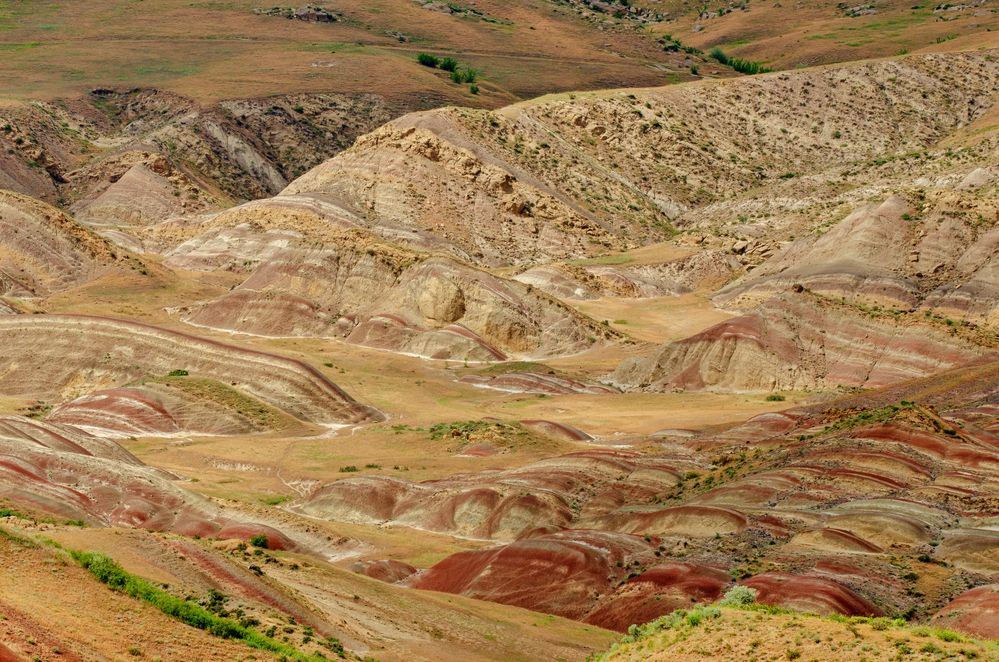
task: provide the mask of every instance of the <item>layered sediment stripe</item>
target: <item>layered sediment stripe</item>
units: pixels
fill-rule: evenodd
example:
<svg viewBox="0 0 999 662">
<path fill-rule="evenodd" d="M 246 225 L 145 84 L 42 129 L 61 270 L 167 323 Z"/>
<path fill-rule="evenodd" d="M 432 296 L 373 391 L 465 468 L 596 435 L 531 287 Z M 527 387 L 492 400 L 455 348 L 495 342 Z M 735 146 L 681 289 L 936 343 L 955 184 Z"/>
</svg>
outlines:
<svg viewBox="0 0 999 662">
<path fill-rule="evenodd" d="M 18 396 L 79 388 L 76 382 L 89 376 L 96 382 L 119 384 L 151 375 L 162 375 L 178 369 L 212 378 L 233 386 L 304 421 L 322 424 L 357 424 L 381 420 L 382 415 L 374 409 L 359 403 L 315 368 L 301 361 L 140 323 L 88 315 L 19 315 L 0 319 L 0 341 L 7 349 L 18 348 L 24 351 L 10 351 L 0 358 L 0 392 Z"/>
</svg>

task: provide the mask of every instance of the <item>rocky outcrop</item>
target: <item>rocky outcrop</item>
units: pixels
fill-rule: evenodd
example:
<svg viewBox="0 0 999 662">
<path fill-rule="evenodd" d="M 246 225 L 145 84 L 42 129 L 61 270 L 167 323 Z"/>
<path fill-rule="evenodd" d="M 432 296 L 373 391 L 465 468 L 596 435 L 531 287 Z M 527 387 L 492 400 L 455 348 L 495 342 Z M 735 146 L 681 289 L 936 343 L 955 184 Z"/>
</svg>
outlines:
<svg viewBox="0 0 999 662">
<path fill-rule="evenodd" d="M 667 238 L 671 225 L 685 223 L 693 211 L 833 168 L 929 147 L 955 129 L 981 117 L 996 100 L 996 63 L 988 53 L 913 56 L 903 59 L 639 91 L 586 94 L 533 101 L 494 113 L 462 109 L 446 109 L 405 116 L 364 137 L 348 150 L 291 183 L 284 193 L 338 200 L 372 225 L 406 226 L 430 234 L 486 264 L 524 264 L 586 256 Z"/>
<path fill-rule="evenodd" d="M 80 225 L 62 212 L 44 203 L 12 192 L 0 191 L 0 294 L 22 297 L 40 297 L 83 283 L 107 271 L 114 266 L 130 264 L 134 267 L 142 265 L 122 254 L 111 244 Z"/>
<path fill-rule="evenodd" d="M 709 249 L 692 253 L 684 251 L 682 256 L 659 260 L 649 260 L 640 264 L 602 265 L 581 266 L 570 264 L 549 264 L 532 267 L 516 275 L 514 279 L 537 288 L 559 298 L 585 300 L 602 296 L 633 297 L 650 297 L 687 294 L 696 291 L 710 291 L 727 282 L 739 268 L 739 263 L 729 252 Z"/>
<path fill-rule="evenodd" d="M 484 361 L 501 360 L 511 356 L 542 357 L 580 352 L 610 333 L 551 297 L 519 283 L 501 278 L 453 259 L 387 245 L 367 232 L 351 228 L 349 217 L 336 225 L 313 213 L 311 208 L 282 207 L 278 198 L 265 207 L 255 204 L 208 219 L 195 236 L 169 252 L 167 264 L 192 269 L 224 268 L 249 272 L 245 281 L 221 298 L 188 306 L 178 312 L 190 324 L 271 336 L 337 336 L 351 343 L 433 358 Z"/>
<path fill-rule="evenodd" d="M 132 225 L 166 219 L 179 209 L 186 214 L 227 205 L 233 200 L 245 200 L 272 195 L 309 168 L 349 146 L 357 136 L 376 127 L 407 106 L 389 108 L 384 98 L 370 94 L 307 94 L 228 100 L 204 106 L 177 94 L 157 89 L 99 89 L 82 98 L 5 108 L 0 115 L 4 128 L 0 133 L 0 186 L 72 207 L 80 212 L 81 219 L 104 225 Z M 301 15 L 319 17 L 315 11 Z"/>
<path fill-rule="evenodd" d="M 919 178 L 919 187 L 911 192 L 912 201 L 896 194 L 879 203 L 859 207 L 825 232 L 811 233 L 794 241 L 744 277 L 717 292 L 713 297 L 716 304 L 746 310 L 775 294 L 795 287 L 860 305 L 907 311 L 917 309 L 995 327 L 999 308 L 999 267 L 996 262 L 999 231 L 993 226 L 994 206 L 999 200 L 999 189 L 962 191 L 959 183 L 984 169 L 978 168 L 963 176 L 970 166 L 966 165 L 951 175 Z M 995 151 L 982 150 L 982 158 L 994 158 Z"/>
<path fill-rule="evenodd" d="M 962 631 L 976 637 L 987 639 L 999 638 L 999 589 L 995 584 L 974 588 L 959 595 L 933 616 L 934 625 Z"/>
</svg>

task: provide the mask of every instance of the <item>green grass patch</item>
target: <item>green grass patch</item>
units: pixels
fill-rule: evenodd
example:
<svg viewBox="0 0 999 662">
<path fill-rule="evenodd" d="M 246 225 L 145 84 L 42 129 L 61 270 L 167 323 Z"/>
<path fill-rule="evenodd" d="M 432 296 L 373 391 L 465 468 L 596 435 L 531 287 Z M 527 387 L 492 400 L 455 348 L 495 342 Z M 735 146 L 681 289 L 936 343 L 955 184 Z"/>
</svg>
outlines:
<svg viewBox="0 0 999 662">
<path fill-rule="evenodd" d="M 219 381 L 205 378 L 191 377 L 186 370 L 174 370 L 165 377 L 151 378 L 146 382 L 165 384 L 183 391 L 197 400 L 213 402 L 248 419 L 258 426 L 266 428 L 274 427 L 281 422 L 282 416 L 276 409 L 230 386 Z"/>
<path fill-rule="evenodd" d="M 886 422 L 894 418 L 898 412 L 911 406 L 888 405 L 884 407 L 873 409 L 866 409 L 854 415 L 840 419 L 829 425 L 824 428 L 824 432 L 833 432 L 852 429 L 856 427 Z"/>
<path fill-rule="evenodd" d="M 23 546 L 33 548 L 38 547 L 38 544 L 32 540 L 14 533 L 0 526 L 0 539 L 7 540 Z"/>
<path fill-rule="evenodd" d="M 376 47 L 359 44 L 355 42 L 312 42 L 295 46 L 298 50 L 308 52 L 373 55 L 383 52 Z"/>
<path fill-rule="evenodd" d="M 448 437 L 459 437 L 467 439 L 473 434 L 477 432 L 501 425 L 493 422 L 479 421 L 467 421 L 435 424 L 430 427 L 428 431 L 432 440 L 439 440 Z"/>
<path fill-rule="evenodd" d="M 0 43 L 0 52 L 7 53 L 21 52 L 36 48 L 42 45 L 41 42 L 23 42 L 19 43 Z"/>
<path fill-rule="evenodd" d="M 623 254 L 604 255 L 592 258 L 573 260 L 569 261 L 568 264 L 576 266 L 622 265 L 635 261 L 631 255 Z"/>
</svg>

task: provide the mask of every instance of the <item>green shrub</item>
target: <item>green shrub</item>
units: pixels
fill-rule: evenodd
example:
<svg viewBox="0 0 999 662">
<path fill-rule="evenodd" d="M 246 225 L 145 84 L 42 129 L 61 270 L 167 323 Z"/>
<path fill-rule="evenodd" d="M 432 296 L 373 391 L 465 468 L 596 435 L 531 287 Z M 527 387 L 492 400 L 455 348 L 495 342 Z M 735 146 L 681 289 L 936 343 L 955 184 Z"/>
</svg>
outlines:
<svg viewBox="0 0 999 662">
<path fill-rule="evenodd" d="M 491 428 L 498 425 L 484 421 L 463 421 L 465 422 L 442 423 L 434 424 L 429 428 L 430 438 L 436 440 L 453 437 L 458 438 L 468 439 L 473 433 Z"/>
<path fill-rule="evenodd" d="M 785 401 L 785 396 L 780 394 L 769 394 L 766 398 L 767 401 L 777 402 L 781 402 Z"/>
<path fill-rule="evenodd" d="M 166 376 L 171 377 L 176 377 L 189 376 L 189 371 L 182 369 L 176 369 L 178 370 L 173 370 Z"/>
<path fill-rule="evenodd" d="M 479 86 L 473 83 L 470 87 L 470 93 L 474 95 L 478 94 L 480 90 Z"/>
<path fill-rule="evenodd" d="M 473 83 L 477 80 L 479 73 L 477 70 L 471 68 L 467 68 L 463 70 L 455 70 L 451 71 L 451 80 L 455 83 L 460 84 L 469 83 Z"/>
<path fill-rule="evenodd" d="M 440 58 L 430 54 L 426 53 L 418 53 L 417 60 L 419 64 L 432 68 L 437 68 L 441 62 Z"/>
<path fill-rule="evenodd" d="M 264 534 L 259 534 L 250 538 L 250 544 L 255 547 L 263 549 L 267 549 L 269 544 L 267 536 Z"/>
<path fill-rule="evenodd" d="M 351 473 L 360 471 L 356 465 L 347 465 L 339 467 L 339 472 L 344 473 Z"/>
<path fill-rule="evenodd" d="M 758 596 L 758 591 L 750 587 L 737 585 L 727 591 L 718 603 L 721 606 L 732 607 L 736 607 L 748 605 L 755 603 Z"/>
<path fill-rule="evenodd" d="M 964 640 L 962 636 L 955 632 L 948 630 L 937 630 L 936 633 L 937 638 L 943 641 L 948 642 L 960 642 Z"/>
<path fill-rule="evenodd" d="M 453 72 L 457 70 L 458 66 L 458 61 L 451 57 L 446 57 L 439 61 L 439 68 L 446 71 Z"/>
</svg>

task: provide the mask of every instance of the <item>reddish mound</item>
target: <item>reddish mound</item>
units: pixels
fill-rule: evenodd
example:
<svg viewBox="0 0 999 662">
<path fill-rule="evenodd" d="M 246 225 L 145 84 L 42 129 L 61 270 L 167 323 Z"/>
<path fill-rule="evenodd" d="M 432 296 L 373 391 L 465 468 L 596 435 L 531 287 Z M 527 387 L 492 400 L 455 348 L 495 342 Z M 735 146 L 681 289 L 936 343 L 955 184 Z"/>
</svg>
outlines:
<svg viewBox="0 0 999 662">
<path fill-rule="evenodd" d="M 566 424 L 552 421 L 537 419 L 526 419 L 519 422 L 524 426 L 538 431 L 549 436 L 561 438 L 573 441 L 591 441 L 593 437 L 573 426 Z"/>
<path fill-rule="evenodd" d="M 740 582 L 758 591 L 758 601 L 764 604 L 786 607 L 825 615 L 835 613 L 847 615 L 876 616 L 882 615 L 882 610 L 844 586 L 831 580 L 818 577 L 793 575 L 782 573 L 765 573 Z"/>
<path fill-rule="evenodd" d="M 295 544 L 278 531 L 263 525 L 234 522 L 203 498 L 178 488 L 169 474 L 144 465 L 113 441 L 88 434 L 70 426 L 53 425 L 18 417 L 0 417 L 0 496 L 29 510 L 43 511 L 62 518 L 79 519 L 97 525 L 138 527 L 153 530 L 168 530 L 187 535 L 214 536 L 247 539 L 263 532 L 274 549 L 292 549 Z"/>
<path fill-rule="evenodd" d="M 660 390 L 718 388 L 732 390 L 814 389 L 841 386 L 878 387 L 922 376 L 972 361 L 992 352 L 928 326 L 898 326 L 894 320 L 863 316 L 854 309 L 825 301 L 811 295 L 787 293 L 767 300 L 751 313 L 721 323 L 691 337 L 666 345 L 649 356 L 626 359 L 614 372 L 610 379 L 621 387 Z"/>
<path fill-rule="evenodd" d="M 745 515 L 735 510 L 711 506 L 685 505 L 645 512 L 625 510 L 611 514 L 601 520 L 602 528 L 638 534 L 673 535 L 696 537 L 704 537 L 741 532 L 748 526 L 749 520 Z"/>
<path fill-rule="evenodd" d="M 197 235 L 172 251 L 168 263 L 189 268 L 207 269 L 230 263 L 241 272 L 253 268 L 246 281 L 220 298 L 183 308 L 184 319 L 192 324 L 270 336 L 338 336 L 357 344 L 432 358 L 499 362 L 512 355 L 545 356 L 574 353 L 590 347 L 595 338 L 612 335 L 607 330 L 554 299 L 518 282 L 507 280 L 449 257 L 429 255 L 386 244 L 364 231 L 350 230 L 356 220 L 351 213 L 329 204 L 303 208 L 301 200 L 279 197 L 266 203 L 250 203 L 207 219 Z"/>
<path fill-rule="evenodd" d="M 953 628 L 977 637 L 992 639 L 999 639 L 999 585 L 994 584 L 975 588 L 960 594 L 933 616 L 934 624 L 944 627 Z"/>
<path fill-rule="evenodd" d="M 50 420 L 83 428 L 111 430 L 118 432 L 134 434 L 158 434 L 174 433 L 181 430 L 174 417 L 167 409 L 160 400 L 139 388 L 119 388 L 95 392 L 59 407 L 50 415 Z"/>
<path fill-rule="evenodd" d="M 152 381 L 141 386 L 110 389 L 96 391 L 56 407 L 48 417 L 49 421 L 67 424 L 107 435 L 173 435 L 185 432 L 212 434 L 238 434 L 259 431 L 278 422 L 263 402 L 254 402 L 255 407 L 248 413 L 249 398 L 240 403 L 226 401 L 226 395 L 234 395 L 243 400 L 235 389 L 229 390 L 223 385 L 216 383 L 211 385 L 212 391 L 221 394 L 214 400 L 199 392 L 198 385 L 194 384 L 193 393 L 184 389 L 191 381 L 166 380 L 163 384 Z"/>
<path fill-rule="evenodd" d="M 675 609 L 685 608 L 696 602 L 712 602 L 718 599 L 731 580 L 727 573 L 716 568 L 687 563 L 667 563 L 652 568 L 629 580 L 612 594 L 601 600 L 600 605 L 585 618 L 586 622 L 613 630 L 624 631 L 632 624 L 641 624 L 652 620 Z"/>
<path fill-rule="evenodd" d="M 266 538 L 267 544 L 266 548 L 274 550 L 285 550 L 294 549 L 295 545 L 287 536 L 271 527 L 259 524 L 237 523 L 231 523 L 225 525 L 216 532 L 214 537 L 224 540 L 233 539 L 248 541 L 262 535 Z"/>
<path fill-rule="evenodd" d="M 410 577 L 418 571 L 415 567 L 406 563 L 395 560 L 379 560 L 375 561 L 358 561 L 352 565 L 352 570 L 360 574 L 389 583 L 398 583 Z"/>
<path fill-rule="evenodd" d="M 411 580 L 410 585 L 417 588 L 462 594 L 468 596 L 527 608 L 576 619 L 583 619 L 597 606 L 600 597 L 610 591 L 615 581 L 626 576 L 628 569 L 652 559 L 653 546 L 637 537 L 606 532 L 574 530 L 524 539 L 496 549 L 458 553 L 451 556 Z"/>
</svg>

